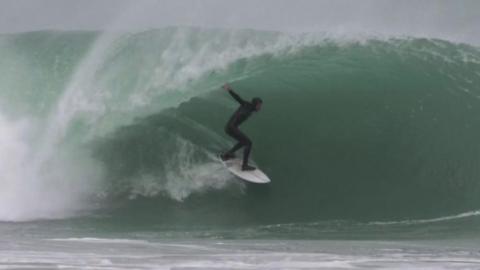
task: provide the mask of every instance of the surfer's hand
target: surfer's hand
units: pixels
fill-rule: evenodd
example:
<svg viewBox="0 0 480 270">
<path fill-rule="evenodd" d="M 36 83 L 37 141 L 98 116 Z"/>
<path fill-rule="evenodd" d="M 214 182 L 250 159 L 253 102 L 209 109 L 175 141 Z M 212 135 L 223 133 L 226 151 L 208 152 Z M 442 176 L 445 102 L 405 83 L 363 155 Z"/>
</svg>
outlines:
<svg viewBox="0 0 480 270">
<path fill-rule="evenodd" d="M 228 83 L 227 83 L 223 85 L 223 89 L 227 91 L 230 91 L 232 89 Z"/>
</svg>

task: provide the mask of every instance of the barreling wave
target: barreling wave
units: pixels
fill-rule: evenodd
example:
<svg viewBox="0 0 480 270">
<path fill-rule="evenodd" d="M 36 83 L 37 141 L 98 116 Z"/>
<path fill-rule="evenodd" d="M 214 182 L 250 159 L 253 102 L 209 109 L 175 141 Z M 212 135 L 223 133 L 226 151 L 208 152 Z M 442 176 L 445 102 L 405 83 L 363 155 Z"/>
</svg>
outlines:
<svg viewBox="0 0 480 270">
<path fill-rule="evenodd" d="M 11 165 L 0 165 L 3 175 L 0 220 L 19 220 L 70 216 L 92 208 L 128 223 L 180 225 L 187 227 L 214 224 L 227 226 L 337 220 L 355 220 L 363 222 L 383 220 L 429 220 L 436 217 L 452 216 L 479 208 L 480 144 L 478 144 L 480 103 L 480 49 L 467 45 L 429 39 L 344 39 L 313 35 L 288 35 L 271 32 L 211 30 L 184 28 L 168 28 L 161 30 L 127 34 L 75 32 L 43 32 L 1 36 L 0 41 L 1 71 L 4 76 L 0 81 L 0 145 L 6 147 Z M 223 134 L 223 126 L 236 105 L 218 86 L 227 81 L 245 98 L 260 96 L 265 102 L 264 109 L 242 127 L 253 140 L 253 159 L 273 179 L 270 186 L 251 186 L 232 178 L 216 161 L 216 154 L 233 143 Z"/>
</svg>

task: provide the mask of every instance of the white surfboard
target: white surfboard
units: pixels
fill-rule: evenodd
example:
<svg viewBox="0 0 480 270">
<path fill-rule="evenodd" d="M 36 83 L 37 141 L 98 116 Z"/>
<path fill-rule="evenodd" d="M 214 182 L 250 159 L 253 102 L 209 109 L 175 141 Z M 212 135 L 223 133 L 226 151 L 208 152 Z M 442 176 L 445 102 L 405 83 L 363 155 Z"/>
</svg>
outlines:
<svg viewBox="0 0 480 270">
<path fill-rule="evenodd" d="M 262 184 L 271 182 L 271 181 L 267 175 L 259 169 L 258 168 L 252 171 L 243 171 L 241 168 L 242 164 L 242 160 L 237 158 L 236 158 L 225 161 L 221 159 L 220 159 L 223 165 L 232 173 L 238 177 L 244 180 L 249 182 Z"/>
</svg>

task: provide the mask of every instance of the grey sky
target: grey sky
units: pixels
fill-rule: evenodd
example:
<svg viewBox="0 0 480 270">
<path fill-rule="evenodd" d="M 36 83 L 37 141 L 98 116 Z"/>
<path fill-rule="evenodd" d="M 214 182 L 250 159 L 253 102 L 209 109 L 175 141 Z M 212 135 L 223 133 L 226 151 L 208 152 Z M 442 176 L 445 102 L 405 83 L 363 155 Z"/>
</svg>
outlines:
<svg viewBox="0 0 480 270">
<path fill-rule="evenodd" d="M 345 34 L 352 32 L 363 32 L 381 34 L 408 35 L 435 37 L 480 44 L 480 0 L 244 0 L 240 1 L 226 0 L 0 0 L 0 32 L 16 32 L 49 29 L 147 29 L 173 25 L 190 25 L 212 27 L 268 29 L 286 31 L 324 31 Z"/>
</svg>

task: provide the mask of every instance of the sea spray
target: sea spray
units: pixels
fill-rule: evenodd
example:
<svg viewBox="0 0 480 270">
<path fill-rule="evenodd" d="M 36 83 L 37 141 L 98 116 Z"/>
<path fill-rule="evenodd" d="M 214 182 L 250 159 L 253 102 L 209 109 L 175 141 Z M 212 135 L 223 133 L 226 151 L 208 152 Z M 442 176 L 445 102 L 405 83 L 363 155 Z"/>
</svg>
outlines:
<svg viewBox="0 0 480 270">
<path fill-rule="evenodd" d="M 101 178 L 101 168 L 89 160 L 85 160 L 79 150 L 64 151 L 67 149 L 60 150 L 42 166 L 41 170 L 33 166 L 32 162 L 35 149 L 31 142 L 35 131 L 33 123 L 26 120 L 8 120 L 0 115 L 0 150 L 2 154 L 0 158 L 0 177 L 1 181 L 0 210 L 0 218 L 5 221 L 22 221 L 42 218 L 47 219 L 68 217 L 80 213 L 86 206 L 93 207 L 90 203 L 96 191 L 96 182 Z"/>
<path fill-rule="evenodd" d="M 21 189 L 9 192 L 17 198 L 35 198 L 30 201 L 26 199 L 19 199 L 22 203 L 16 204 L 18 217 L 4 219 L 22 220 L 42 218 L 55 218 L 74 215 L 82 209 L 89 209 L 100 204 L 98 200 L 111 192 L 104 190 L 115 180 L 102 178 L 104 164 L 92 159 L 89 145 L 99 137 L 112 135 L 117 128 L 130 123 L 135 118 L 175 106 L 193 97 L 215 90 L 225 80 L 237 80 L 248 75 L 241 70 L 235 73 L 225 72 L 231 64 L 238 60 L 277 52 L 298 46 L 298 38 L 271 33 L 264 38 L 250 39 L 247 31 L 215 31 L 184 28 L 170 28 L 163 30 L 135 33 L 108 32 L 95 34 L 80 32 L 76 35 L 71 33 L 47 32 L 2 36 L 2 42 L 7 44 L 3 52 L 15 63 L 18 56 L 34 63 L 49 63 L 45 66 L 39 66 L 42 72 L 33 77 L 24 76 L 28 84 L 23 85 L 15 80 L 3 80 L 1 100 L 8 115 L 21 115 L 35 127 L 27 141 L 28 147 L 18 148 L 18 163 L 28 164 L 28 169 L 22 170 L 14 165 L 15 181 L 9 180 L 10 185 L 28 186 L 28 196 L 24 196 Z M 223 172 L 219 172 L 219 176 L 209 178 L 207 171 L 218 168 L 213 157 L 207 162 L 188 163 L 188 159 L 158 165 L 165 170 L 157 180 L 166 184 L 159 187 L 175 199 L 182 200 L 194 192 L 212 188 L 221 188 L 229 177 Z M 190 146 L 189 142 L 177 145 L 175 152 L 182 153 Z M 21 72 L 31 72 L 29 64 L 16 66 Z M 2 65 L 7 72 L 4 76 L 17 75 L 16 71 Z M 211 156 L 217 155 L 196 145 L 195 147 Z M 34 45 L 43 44 L 61 49 L 55 50 Z M 178 177 L 188 181 L 179 186 Z M 87 46 L 72 52 L 80 44 Z M 137 194 L 139 189 L 134 187 L 132 194 Z M 38 208 L 30 207 L 35 202 Z M 142 174 L 137 177 L 150 177 Z M 7 202 L 6 208 L 12 208 Z"/>
</svg>

